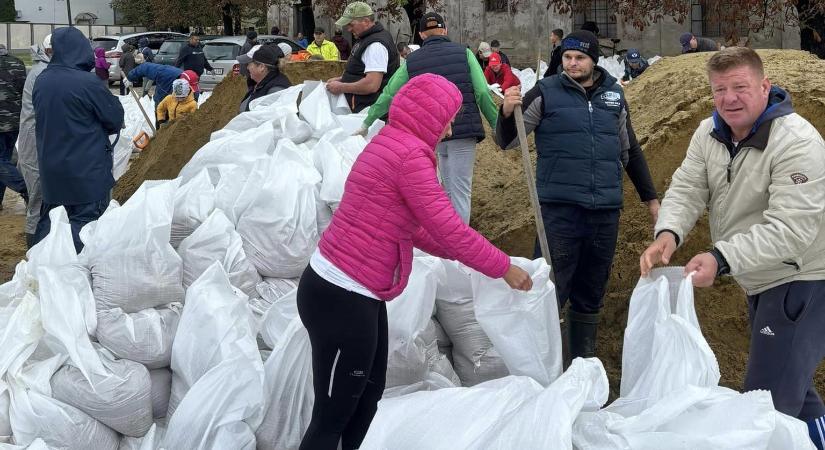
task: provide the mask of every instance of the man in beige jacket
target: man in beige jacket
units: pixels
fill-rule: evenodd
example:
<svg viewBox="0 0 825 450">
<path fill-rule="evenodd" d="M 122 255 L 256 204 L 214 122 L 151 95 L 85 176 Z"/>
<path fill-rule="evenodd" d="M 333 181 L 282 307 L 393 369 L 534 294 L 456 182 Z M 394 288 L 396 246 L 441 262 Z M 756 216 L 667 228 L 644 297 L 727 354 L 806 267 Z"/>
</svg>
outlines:
<svg viewBox="0 0 825 450">
<path fill-rule="evenodd" d="M 667 264 L 705 209 L 709 209 L 713 249 L 692 258 L 685 268 L 685 273 L 694 272 L 694 286 L 710 287 L 717 276 L 730 274 L 747 292 L 751 325 L 751 345 L 744 390 L 770 389 L 777 410 L 807 422 L 814 442 L 820 450 L 825 442 L 825 406 L 812 384 L 814 371 L 825 355 L 825 174 L 825 143 L 815 128 L 792 110 L 790 94 L 770 83 L 764 74 L 762 61 L 752 49 L 735 47 L 720 51 L 709 60 L 707 67 L 715 105 L 714 116 L 703 121 L 693 136 L 684 161 L 674 174 L 661 206 L 655 230 L 656 241 L 640 256 L 640 272 L 646 276 L 654 265 L 660 262 Z"/>
</svg>

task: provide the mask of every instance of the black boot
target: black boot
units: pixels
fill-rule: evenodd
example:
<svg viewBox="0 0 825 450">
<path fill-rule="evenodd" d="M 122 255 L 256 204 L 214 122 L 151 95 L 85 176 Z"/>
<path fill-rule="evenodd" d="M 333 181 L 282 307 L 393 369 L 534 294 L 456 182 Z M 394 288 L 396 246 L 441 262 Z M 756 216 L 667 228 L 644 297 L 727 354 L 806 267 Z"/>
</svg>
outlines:
<svg viewBox="0 0 825 450">
<path fill-rule="evenodd" d="M 569 333 L 569 338 L 568 338 L 571 360 L 580 357 L 587 358 L 596 356 L 597 329 L 599 320 L 599 314 L 588 314 L 578 312 L 568 309 L 567 325 Z"/>
</svg>

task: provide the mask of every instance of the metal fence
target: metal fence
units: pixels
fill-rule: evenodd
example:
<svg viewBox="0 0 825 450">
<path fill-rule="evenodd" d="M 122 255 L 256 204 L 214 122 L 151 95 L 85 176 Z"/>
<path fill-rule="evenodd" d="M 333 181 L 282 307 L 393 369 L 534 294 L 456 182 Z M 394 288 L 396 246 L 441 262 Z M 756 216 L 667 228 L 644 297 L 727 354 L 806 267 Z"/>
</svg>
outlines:
<svg viewBox="0 0 825 450">
<path fill-rule="evenodd" d="M 42 42 L 46 35 L 52 33 L 54 29 L 68 26 L 68 24 L 17 23 L 0 23 L 0 44 L 4 44 L 10 51 L 16 52 L 28 50 L 31 45 Z M 73 25 L 78 29 L 86 36 L 90 38 L 109 35 L 118 35 L 146 31 L 146 27 L 132 26 L 108 25 L 87 25 Z"/>
</svg>

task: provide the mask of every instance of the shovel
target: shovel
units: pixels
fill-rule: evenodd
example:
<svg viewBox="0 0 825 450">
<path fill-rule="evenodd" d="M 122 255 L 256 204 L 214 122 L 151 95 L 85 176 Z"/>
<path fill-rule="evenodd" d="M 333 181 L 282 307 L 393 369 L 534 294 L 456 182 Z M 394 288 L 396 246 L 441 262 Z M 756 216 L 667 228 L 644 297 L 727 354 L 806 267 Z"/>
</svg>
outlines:
<svg viewBox="0 0 825 450">
<path fill-rule="evenodd" d="M 554 268 L 551 262 L 549 247 L 542 215 L 538 198 L 532 165 L 530 158 L 525 128 L 522 110 L 519 105 L 514 109 L 517 132 L 522 154 L 523 164 L 526 181 L 535 218 L 539 244 L 542 256 L 550 267 L 549 278 L 555 284 Z"/>
<path fill-rule="evenodd" d="M 135 91 L 135 89 L 130 89 L 130 93 L 136 102 L 146 121 L 153 133 L 153 135 L 156 134 L 156 130 L 154 126 L 147 113 L 143 107 L 138 96 Z M 126 79 L 126 74 L 122 72 L 123 79 Z"/>
</svg>

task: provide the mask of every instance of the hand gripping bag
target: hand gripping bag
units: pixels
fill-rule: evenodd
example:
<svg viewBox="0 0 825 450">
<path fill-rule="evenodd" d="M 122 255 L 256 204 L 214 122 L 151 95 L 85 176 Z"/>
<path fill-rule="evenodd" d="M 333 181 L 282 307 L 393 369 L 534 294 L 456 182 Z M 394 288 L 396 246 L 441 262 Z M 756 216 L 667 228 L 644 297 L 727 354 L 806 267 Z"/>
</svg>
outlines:
<svg viewBox="0 0 825 450">
<path fill-rule="evenodd" d="M 512 262 L 530 273 L 534 285 L 529 293 L 513 290 L 501 279 L 492 279 L 479 273 L 474 273 L 472 281 L 476 318 L 504 361 L 511 374 L 530 376 L 543 385 L 548 385 L 562 373 L 562 354 L 558 310 L 555 288 L 549 278 L 549 267 L 543 259 L 530 261 L 522 258 L 512 258 Z"/>
</svg>

